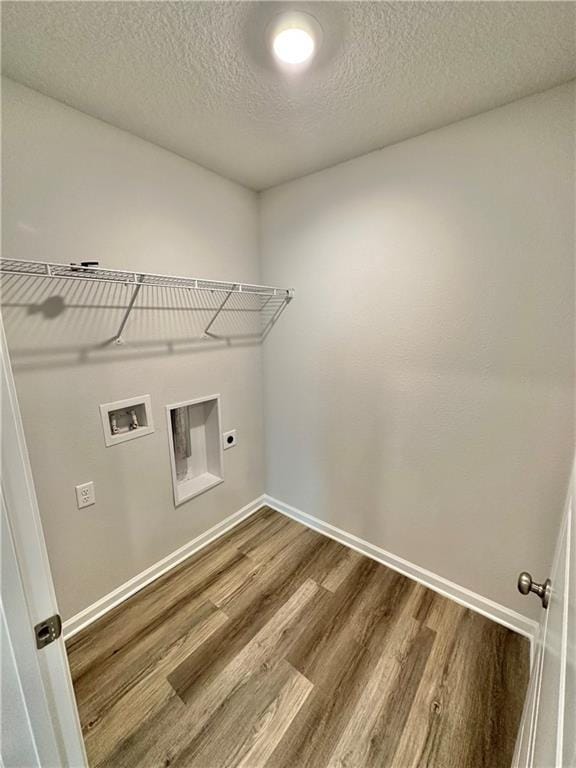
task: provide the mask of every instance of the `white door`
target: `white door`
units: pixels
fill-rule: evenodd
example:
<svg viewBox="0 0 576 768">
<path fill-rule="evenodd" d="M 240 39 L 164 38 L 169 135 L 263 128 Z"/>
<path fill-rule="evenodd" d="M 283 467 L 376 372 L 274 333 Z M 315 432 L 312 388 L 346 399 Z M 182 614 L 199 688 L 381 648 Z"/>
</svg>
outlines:
<svg viewBox="0 0 576 768">
<path fill-rule="evenodd" d="M 30 623 L 25 596 L 21 581 L 11 532 L 3 497 L 0 496 L 1 515 L 2 583 L 0 610 L 2 659 L 2 738 L 0 744 L 3 765 L 7 768 L 14 766 L 25 766 L 29 768 L 58 764 L 59 753 L 48 704 L 41 679 L 40 667 Z"/>
<path fill-rule="evenodd" d="M 575 588 L 576 568 L 576 551 L 574 540 L 575 473 L 573 472 L 566 508 L 559 535 L 551 573 L 552 593 L 548 609 L 542 611 L 531 680 L 520 733 L 515 765 L 519 768 L 576 768 L 576 697 L 575 674 L 576 664 L 574 643 L 576 626 Z"/>
<path fill-rule="evenodd" d="M 45 768 L 84 768 L 87 764 L 64 643 L 61 637 L 40 650 L 36 646 L 34 627 L 58 611 L 31 473 L 2 324 L 0 319 L 1 415 L 1 487 L 0 502 L 2 517 L 2 583 L 1 606 L 2 658 L 1 696 L 2 718 L 1 764 L 6 768 L 41 766 Z"/>
</svg>

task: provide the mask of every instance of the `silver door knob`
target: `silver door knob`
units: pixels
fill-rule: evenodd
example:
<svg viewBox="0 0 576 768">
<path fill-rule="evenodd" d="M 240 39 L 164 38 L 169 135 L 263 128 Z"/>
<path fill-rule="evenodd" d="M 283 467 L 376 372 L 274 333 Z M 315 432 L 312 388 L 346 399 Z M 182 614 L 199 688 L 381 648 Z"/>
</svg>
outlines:
<svg viewBox="0 0 576 768">
<path fill-rule="evenodd" d="M 526 572 L 521 572 L 518 578 L 518 589 L 522 595 L 527 595 L 531 592 L 539 596 L 541 600 L 543 608 L 547 608 L 549 604 L 552 586 L 549 578 L 542 584 L 534 582 L 530 573 Z"/>
</svg>

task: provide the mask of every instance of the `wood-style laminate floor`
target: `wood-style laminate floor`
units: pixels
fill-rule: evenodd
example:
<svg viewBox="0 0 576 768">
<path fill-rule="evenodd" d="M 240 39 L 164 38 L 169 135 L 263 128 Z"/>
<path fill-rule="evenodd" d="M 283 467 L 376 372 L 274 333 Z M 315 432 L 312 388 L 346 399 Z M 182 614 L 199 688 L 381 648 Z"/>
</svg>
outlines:
<svg viewBox="0 0 576 768">
<path fill-rule="evenodd" d="M 264 507 L 237 527 L 68 641 L 68 652 L 90 765 L 141 768 L 157 766 L 309 768 L 362 767 L 497 768 L 510 765 L 528 677 L 529 651 L 528 640 L 444 598 L 401 575 Z"/>
</svg>

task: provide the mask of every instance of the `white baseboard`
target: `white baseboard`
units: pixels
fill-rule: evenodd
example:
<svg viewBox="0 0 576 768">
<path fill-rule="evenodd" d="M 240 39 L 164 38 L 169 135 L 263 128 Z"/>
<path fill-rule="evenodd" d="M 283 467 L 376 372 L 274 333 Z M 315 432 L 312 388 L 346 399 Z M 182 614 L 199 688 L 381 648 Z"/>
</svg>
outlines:
<svg viewBox="0 0 576 768">
<path fill-rule="evenodd" d="M 266 505 L 320 533 L 329 537 L 375 560 L 474 611 L 529 638 L 532 644 L 539 624 L 512 610 L 474 592 L 380 548 L 358 537 L 297 509 L 266 494 L 263 501 Z"/>
<path fill-rule="evenodd" d="M 228 531 L 265 505 L 377 561 L 470 609 L 475 611 L 533 640 L 538 626 L 537 622 L 531 620 L 512 610 L 376 546 L 358 537 L 297 509 L 268 495 L 263 495 L 131 579 L 63 623 L 63 639 L 67 640 L 137 592 Z"/>
<path fill-rule="evenodd" d="M 112 609 L 207 545 L 224 534 L 261 508 L 265 503 L 265 497 L 261 496 L 194 539 L 156 563 L 97 601 L 63 623 L 63 633 L 65 641 L 70 638 Z"/>
</svg>

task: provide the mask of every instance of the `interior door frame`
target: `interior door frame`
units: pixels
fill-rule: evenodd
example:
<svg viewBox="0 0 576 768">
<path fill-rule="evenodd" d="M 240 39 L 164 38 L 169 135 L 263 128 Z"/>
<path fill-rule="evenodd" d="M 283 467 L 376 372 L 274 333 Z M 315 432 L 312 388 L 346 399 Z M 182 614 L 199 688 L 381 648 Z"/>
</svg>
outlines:
<svg viewBox="0 0 576 768">
<path fill-rule="evenodd" d="M 555 767 L 561 768 L 564 764 L 566 742 L 571 733 L 571 727 L 566 723 L 565 709 L 574 710 L 575 704 L 570 698 L 572 694 L 567 688 L 570 634 L 574 632 L 576 617 L 574 610 L 576 595 L 571 593 L 576 581 L 571 571 L 576 572 L 576 553 L 574 513 L 576 504 L 576 460 L 572 470 L 565 507 L 559 529 L 551 572 L 553 590 L 558 573 L 564 574 L 564 592 L 561 596 L 562 626 L 559 661 L 560 667 L 560 684 L 558 692 L 558 714 L 555 733 L 549 735 L 555 746 Z M 518 735 L 512 768 L 541 768 L 535 764 L 535 747 L 541 700 L 541 690 L 547 635 L 549 611 L 542 609 L 537 633 L 533 641 L 535 650 L 529 685 Z"/>
<path fill-rule="evenodd" d="M 17 563 L 26 603 L 26 618 L 32 637 L 36 624 L 59 612 L 58 607 L 24 433 L 3 324 L 0 316 L 1 420 L 2 432 L 0 474 L 2 494 Z M 88 764 L 64 641 L 61 635 L 60 638 L 36 652 L 40 671 L 39 682 L 42 686 L 62 768 L 88 768 Z M 54 757 L 39 755 L 42 765 L 50 766 Z M 37 746 L 43 744 L 40 737 Z M 51 762 L 44 762 L 43 757 Z"/>
</svg>

